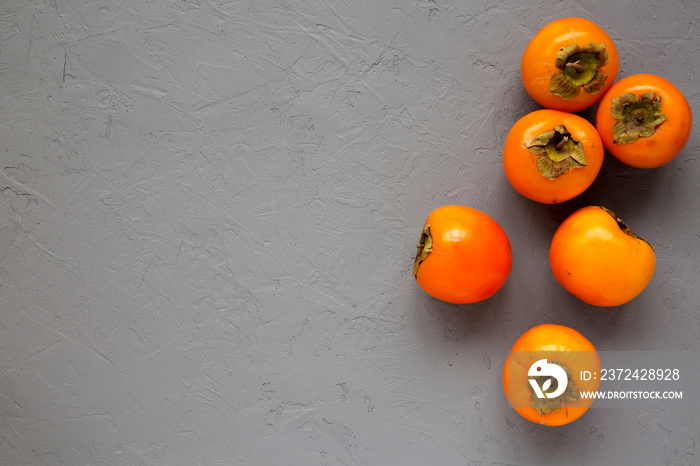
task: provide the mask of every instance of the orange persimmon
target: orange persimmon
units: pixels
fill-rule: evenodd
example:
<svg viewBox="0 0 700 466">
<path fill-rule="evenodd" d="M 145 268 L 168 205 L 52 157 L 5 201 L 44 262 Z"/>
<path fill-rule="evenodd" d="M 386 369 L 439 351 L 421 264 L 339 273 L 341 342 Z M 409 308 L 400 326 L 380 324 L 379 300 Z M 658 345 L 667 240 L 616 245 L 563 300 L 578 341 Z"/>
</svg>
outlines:
<svg viewBox="0 0 700 466">
<path fill-rule="evenodd" d="M 584 391 L 591 393 L 598 391 L 600 379 L 591 377 L 586 380 L 581 379 L 581 372 L 600 373 L 601 363 L 597 352 L 593 344 L 577 331 L 566 326 L 551 324 L 544 324 L 529 329 L 514 344 L 505 362 L 503 373 L 503 383 L 506 396 L 510 404 L 521 416 L 535 423 L 551 426 L 565 425 L 577 419 L 587 411 L 593 402 L 593 397 L 583 397 L 579 394 Z M 553 371 L 543 375 L 547 366 L 560 372 L 564 381 L 558 395 L 554 389 L 559 387 L 559 382 Z"/>
<path fill-rule="evenodd" d="M 521 63 L 521 75 L 524 86 L 529 95 L 543 107 L 570 112 L 578 112 L 591 106 L 603 97 L 615 80 L 619 66 L 618 50 L 609 35 L 595 23 L 583 18 L 570 17 L 556 20 L 542 27 L 531 40 L 524 50 Z"/>
<path fill-rule="evenodd" d="M 637 74 L 622 79 L 613 85 L 601 100 L 596 113 L 596 127 L 600 134 L 606 149 L 616 158 L 627 165 L 639 168 L 653 168 L 661 166 L 673 160 L 682 150 L 688 141 L 692 126 L 692 112 L 688 101 L 678 88 L 662 77 L 650 74 Z"/>
<path fill-rule="evenodd" d="M 593 182 L 601 169 L 604 157 L 604 146 L 594 126 L 585 119 L 575 114 L 547 109 L 543 109 L 529 113 L 516 122 L 509 132 L 505 142 L 503 154 L 503 166 L 506 177 L 513 187 L 524 196 L 541 203 L 554 204 L 569 200 L 585 191 Z"/>
<path fill-rule="evenodd" d="M 414 265 L 414 276 L 421 288 L 430 295 L 443 301 L 461 304 L 482 301 L 496 293 L 504 284 L 511 270 L 512 264 L 512 252 L 510 242 L 505 232 L 499 224 L 485 213 L 469 207 L 456 205 L 448 205 L 436 209 L 428 216 L 422 232 Z"/>
<path fill-rule="evenodd" d="M 631 300 L 641 293 L 653 277 L 656 262 L 654 249 L 651 245 L 630 231 L 629 227 L 609 209 L 601 206 L 589 206 L 577 210 L 564 220 L 555 233 L 551 242 L 549 256 L 551 269 L 557 281 L 568 291 L 583 301 L 596 306 L 606 307 L 621 305 Z"/>
</svg>

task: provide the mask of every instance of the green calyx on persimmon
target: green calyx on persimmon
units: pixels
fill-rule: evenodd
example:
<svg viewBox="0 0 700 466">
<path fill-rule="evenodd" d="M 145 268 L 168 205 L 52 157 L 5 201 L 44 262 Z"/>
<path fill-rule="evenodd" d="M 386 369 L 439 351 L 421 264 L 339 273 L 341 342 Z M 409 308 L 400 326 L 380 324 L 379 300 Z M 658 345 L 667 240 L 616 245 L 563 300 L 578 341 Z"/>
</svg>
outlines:
<svg viewBox="0 0 700 466">
<path fill-rule="evenodd" d="M 617 97 L 612 98 L 611 114 L 617 121 L 613 127 L 613 131 L 614 143 L 631 143 L 635 141 L 640 137 L 649 137 L 653 135 L 657 127 L 667 119 L 665 115 L 661 113 L 662 105 L 661 98 L 657 96 L 652 92 L 647 92 L 638 97 L 634 94 L 630 93 L 624 93 Z"/>
<path fill-rule="evenodd" d="M 629 226 L 619 217 L 611 210 L 603 206 L 598 206 L 605 212 L 613 218 L 616 222 L 621 231 L 629 236 L 642 241 L 647 244 L 651 247 L 652 251 L 655 251 L 654 247 L 648 242 L 639 236 L 632 232 Z"/>
<path fill-rule="evenodd" d="M 567 376 L 567 386 L 564 392 L 556 398 L 539 398 L 528 382 L 527 387 L 532 393 L 530 398 L 532 406 L 540 415 L 557 412 L 566 404 L 574 402 L 580 398 L 576 384 L 572 379 L 572 372 L 566 365 L 553 359 L 551 363 L 559 366 L 563 369 Z M 546 376 L 536 376 L 534 378 L 541 391 L 546 394 L 552 393 L 558 388 L 556 379 Z M 551 385 L 547 386 L 548 381 L 553 381 Z"/>
<path fill-rule="evenodd" d="M 417 248 L 417 252 L 416 257 L 414 263 L 413 271 L 414 277 L 417 277 L 418 271 L 420 265 L 428 256 L 432 252 L 433 246 L 433 241 L 432 237 L 430 233 L 430 225 L 426 225 L 423 230 Z"/>
<path fill-rule="evenodd" d="M 550 77 L 550 93 L 566 99 L 570 99 L 576 97 L 582 89 L 589 94 L 597 94 L 607 82 L 607 75 L 598 68 L 607 64 L 609 57 L 605 44 L 590 43 L 581 47 L 577 44 L 572 44 L 566 47 L 562 47 L 556 56 L 555 65 L 559 70 Z"/>
<path fill-rule="evenodd" d="M 538 156 L 537 165 L 539 171 L 543 177 L 552 180 L 567 172 L 571 168 L 578 168 L 586 166 L 586 162 L 585 155 L 582 143 L 572 138 L 565 126 L 559 125 L 552 130 L 538 135 L 527 144 L 527 149 L 533 154 Z"/>
</svg>

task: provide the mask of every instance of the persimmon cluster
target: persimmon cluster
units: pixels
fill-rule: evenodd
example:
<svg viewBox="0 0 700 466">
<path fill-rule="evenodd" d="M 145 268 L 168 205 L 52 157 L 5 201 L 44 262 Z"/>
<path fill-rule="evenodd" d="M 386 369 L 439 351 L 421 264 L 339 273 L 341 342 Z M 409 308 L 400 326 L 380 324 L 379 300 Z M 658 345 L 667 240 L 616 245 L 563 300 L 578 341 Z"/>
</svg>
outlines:
<svg viewBox="0 0 700 466">
<path fill-rule="evenodd" d="M 543 107 L 520 118 L 509 131 L 503 149 L 503 167 L 506 178 L 518 193 L 538 203 L 556 204 L 568 201 L 581 194 L 593 184 L 602 167 L 606 151 L 625 165 L 642 169 L 658 168 L 670 162 L 680 154 L 689 139 L 692 126 L 692 112 L 684 95 L 669 80 L 653 74 L 637 74 L 616 81 L 619 67 L 618 51 L 610 36 L 600 27 L 587 19 L 571 17 L 553 21 L 539 30 L 524 49 L 521 65 L 522 82 L 528 94 Z M 654 247 L 637 235 L 607 207 L 587 206 L 574 212 L 564 220 L 555 233 L 550 244 L 549 261 L 555 279 L 570 293 L 590 305 L 604 307 L 619 306 L 632 300 L 644 290 L 653 277 L 656 261 Z M 494 295 L 506 282 L 512 267 L 511 243 L 501 226 L 486 214 L 469 207 L 451 205 L 434 209 L 424 224 L 414 264 L 414 275 L 421 288 L 433 297 L 448 302 L 460 304 L 482 301 Z M 566 376 L 558 398 L 542 400 L 526 389 L 530 362 L 513 357 L 518 351 L 538 351 L 556 346 L 563 357 L 575 351 L 585 351 L 592 363 L 598 362 L 594 346 L 574 329 L 548 324 L 532 328 L 518 339 L 504 368 L 504 386 L 509 402 L 526 420 L 549 425 L 563 425 L 579 417 L 591 404 L 577 398 L 579 388 L 584 382 L 574 375 L 581 362 L 574 359 L 556 362 Z M 594 124 L 576 113 L 597 106 Z M 555 390 L 548 379 L 541 388 Z"/>
</svg>

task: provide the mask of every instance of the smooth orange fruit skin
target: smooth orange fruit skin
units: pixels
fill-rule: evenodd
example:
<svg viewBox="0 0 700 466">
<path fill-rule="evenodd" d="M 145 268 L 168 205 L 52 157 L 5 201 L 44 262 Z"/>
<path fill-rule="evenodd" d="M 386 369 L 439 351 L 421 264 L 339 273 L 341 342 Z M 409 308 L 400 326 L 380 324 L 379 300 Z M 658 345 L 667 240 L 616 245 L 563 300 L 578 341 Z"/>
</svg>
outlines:
<svg viewBox="0 0 700 466">
<path fill-rule="evenodd" d="M 655 253 L 651 245 L 637 237 L 631 236 L 622 231 L 615 218 L 599 206 L 589 206 L 578 210 L 572 214 L 559 226 L 552 239 L 549 256 L 551 269 L 557 281 L 568 291 L 583 301 L 592 305 L 603 307 L 617 306 L 628 302 L 641 293 L 652 279 L 656 265 Z"/>
<path fill-rule="evenodd" d="M 575 114 L 548 109 L 544 109 L 529 113 L 516 122 L 509 132 L 505 142 L 503 156 L 503 166 L 506 177 L 515 190 L 527 198 L 544 204 L 556 204 L 572 199 L 585 191 L 595 180 L 601 169 L 604 158 L 604 146 L 595 127 L 585 119 Z M 537 155 L 530 153 L 526 144 L 542 133 L 553 130 L 557 125 L 564 125 L 571 134 L 572 138 L 583 143 L 587 166 L 573 169 L 553 180 L 545 179 L 539 171 L 537 165 Z"/>
<path fill-rule="evenodd" d="M 682 150 L 689 139 L 692 127 L 692 110 L 687 100 L 680 90 L 667 80 L 659 76 L 648 74 L 637 74 L 622 79 L 613 85 L 601 100 L 596 112 L 596 127 L 607 150 L 617 159 L 627 165 L 638 168 L 655 168 L 666 164 L 675 158 Z M 613 127 L 617 120 L 612 115 L 611 111 L 612 99 L 624 93 L 630 93 L 639 96 L 647 92 L 652 92 L 661 98 L 662 104 L 661 111 L 668 119 L 660 124 L 653 135 L 648 137 L 639 137 L 635 142 L 622 144 L 614 142 Z"/>
<path fill-rule="evenodd" d="M 619 60 L 617 48 L 608 34 L 596 24 L 584 18 L 570 17 L 556 20 L 546 25 L 537 32 L 526 47 L 521 62 L 521 75 L 524 86 L 529 95 L 537 102 L 544 107 L 569 112 L 576 112 L 586 109 L 601 99 L 614 82 L 619 68 Z M 555 65 L 556 55 L 562 47 L 566 47 L 574 43 L 582 47 L 592 42 L 598 45 L 605 44 L 609 57 L 607 63 L 598 69 L 607 74 L 607 82 L 596 94 L 589 94 L 581 90 L 577 96 L 571 99 L 566 99 L 550 93 L 549 86 L 551 76 L 559 70 Z"/>
<path fill-rule="evenodd" d="M 592 398 L 580 398 L 575 402 L 564 405 L 559 411 L 542 415 L 533 408 L 528 406 L 531 392 L 527 387 L 528 371 L 536 358 L 546 356 L 548 360 L 555 359 L 565 364 L 572 371 L 572 379 L 576 384 L 579 392 L 584 391 L 594 392 L 598 390 L 600 382 L 597 378 L 589 380 L 580 380 L 581 369 L 600 373 L 600 360 L 593 344 L 577 331 L 565 326 L 553 324 L 543 324 L 532 328 L 523 334 L 515 343 L 505 362 L 503 373 L 504 391 L 511 406 L 524 418 L 535 423 L 551 426 L 559 426 L 567 424 L 579 418 L 589 409 L 593 402 Z"/>
<path fill-rule="evenodd" d="M 510 241 L 501 226 L 485 213 L 466 206 L 450 205 L 435 209 L 427 218 L 425 225 L 429 225 L 433 242 L 433 251 L 421 263 L 415 278 L 421 288 L 430 295 L 443 301 L 459 304 L 479 302 L 492 296 L 503 286 L 512 268 L 512 253 Z"/>
</svg>

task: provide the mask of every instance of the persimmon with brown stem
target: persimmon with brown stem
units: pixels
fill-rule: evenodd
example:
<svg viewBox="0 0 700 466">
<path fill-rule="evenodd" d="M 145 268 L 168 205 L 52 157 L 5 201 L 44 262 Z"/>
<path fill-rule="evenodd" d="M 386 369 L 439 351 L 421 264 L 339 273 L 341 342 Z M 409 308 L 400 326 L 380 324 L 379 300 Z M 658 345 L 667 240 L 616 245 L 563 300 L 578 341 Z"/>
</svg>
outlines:
<svg viewBox="0 0 700 466">
<path fill-rule="evenodd" d="M 549 256 L 551 269 L 557 281 L 568 291 L 581 300 L 592 305 L 603 307 L 619 306 L 632 300 L 644 290 L 653 277 L 656 261 L 654 248 L 649 243 L 633 233 L 627 225 L 609 209 L 601 206 L 589 206 L 577 210 L 564 220 L 555 233 L 551 242 Z"/>
<path fill-rule="evenodd" d="M 656 168 L 668 163 L 680 154 L 689 139 L 692 127 L 692 112 L 688 101 L 679 89 L 666 79 L 652 74 L 637 74 L 622 79 L 613 85 L 600 102 L 596 112 L 596 127 L 607 150 L 616 158 L 627 165 L 638 168 Z"/>
<path fill-rule="evenodd" d="M 534 100 L 546 108 L 570 112 L 578 112 L 591 106 L 601 99 L 614 82 L 619 68 L 619 59 L 617 49 L 609 35 L 598 25 L 584 18 L 570 17 L 556 20 L 542 27 L 534 36 L 526 47 L 521 60 L 521 76 L 525 89 Z"/>
<path fill-rule="evenodd" d="M 512 254 L 511 245 L 507 235 L 499 224 L 485 213 L 469 207 L 457 205 L 447 205 L 436 209 L 428 216 L 421 234 L 413 269 L 415 279 L 424 291 L 435 298 L 448 302 L 459 304 L 472 303 L 485 300 L 497 292 L 504 284 L 511 270 L 512 264 Z"/>
</svg>

